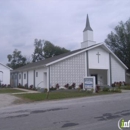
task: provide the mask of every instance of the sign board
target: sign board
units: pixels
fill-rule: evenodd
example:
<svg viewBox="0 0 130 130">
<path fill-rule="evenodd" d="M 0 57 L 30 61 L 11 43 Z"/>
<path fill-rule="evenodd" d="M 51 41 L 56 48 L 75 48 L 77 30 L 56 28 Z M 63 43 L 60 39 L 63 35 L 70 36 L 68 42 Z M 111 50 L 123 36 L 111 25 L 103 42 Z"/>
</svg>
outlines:
<svg viewBox="0 0 130 130">
<path fill-rule="evenodd" d="M 90 90 L 93 89 L 95 93 L 95 76 L 88 76 L 90 77 L 85 77 L 84 80 L 84 89 Z"/>
</svg>

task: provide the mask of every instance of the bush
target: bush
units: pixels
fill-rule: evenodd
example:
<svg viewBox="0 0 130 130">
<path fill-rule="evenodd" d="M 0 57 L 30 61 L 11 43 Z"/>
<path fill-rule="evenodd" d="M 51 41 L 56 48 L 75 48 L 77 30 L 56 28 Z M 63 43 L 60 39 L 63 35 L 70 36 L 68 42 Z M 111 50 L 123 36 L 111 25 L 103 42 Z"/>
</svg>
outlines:
<svg viewBox="0 0 130 130">
<path fill-rule="evenodd" d="M 57 83 L 55 87 L 56 89 L 60 89 L 58 88 L 60 87 L 58 83 Z"/>
<path fill-rule="evenodd" d="M 72 89 L 72 86 L 69 86 L 68 89 Z"/>
<path fill-rule="evenodd" d="M 51 91 L 56 90 L 56 88 L 52 87 L 50 89 Z"/>
<path fill-rule="evenodd" d="M 89 90 L 87 90 L 85 91 L 89 94 L 92 94 L 93 93 L 93 89 Z"/>
<path fill-rule="evenodd" d="M 33 85 L 30 85 L 30 89 L 33 89 Z"/>
<path fill-rule="evenodd" d="M 67 90 L 69 88 L 69 84 L 68 83 L 64 86 Z"/>
<path fill-rule="evenodd" d="M 96 88 L 96 92 L 97 94 L 100 90 L 100 86 L 97 85 Z"/>
<path fill-rule="evenodd" d="M 104 92 L 109 92 L 110 89 L 108 87 L 104 87 L 102 90 Z"/>
<path fill-rule="evenodd" d="M 83 89 L 83 84 L 82 82 L 79 86 L 80 89 Z"/>
<path fill-rule="evenodd" d="M 122 86 L 121 89 L 130 90 L 130 86 Z"/>
<path fill-rule="evenodd" d="M 114 88 L 109 91 L 112 91 L 110 92 L 121 93 L 121 89 L 117 88 Z"/>
<path fill-rule="evenodd" d="M 71 85 L 74 90 L 76 86 L 76 85 L 74 82 L 72 85 Z"/>
</svg>

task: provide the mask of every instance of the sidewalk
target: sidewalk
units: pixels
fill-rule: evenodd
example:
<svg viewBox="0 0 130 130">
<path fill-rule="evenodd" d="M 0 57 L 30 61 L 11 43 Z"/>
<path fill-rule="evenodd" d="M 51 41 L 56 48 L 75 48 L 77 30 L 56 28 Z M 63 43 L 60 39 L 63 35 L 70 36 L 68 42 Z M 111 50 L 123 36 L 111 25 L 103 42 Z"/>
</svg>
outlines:
<svg viewBox="0 0 130 130">
<path fill-rule="evenodd" d="M 19 88 L 13 88 L 15 89 L 23 91 L 26 91 L 24 92 L 13 93 L 11 93 L 15 95 L 16 94 L 20 94 L 33 93 L 40 93 L 38 91 L 25 89 Z"/>
<path fill-rule="evenodd" d="M 122 90 L 122 93 L 130 93 L 130 90 Z"/>
</svg>

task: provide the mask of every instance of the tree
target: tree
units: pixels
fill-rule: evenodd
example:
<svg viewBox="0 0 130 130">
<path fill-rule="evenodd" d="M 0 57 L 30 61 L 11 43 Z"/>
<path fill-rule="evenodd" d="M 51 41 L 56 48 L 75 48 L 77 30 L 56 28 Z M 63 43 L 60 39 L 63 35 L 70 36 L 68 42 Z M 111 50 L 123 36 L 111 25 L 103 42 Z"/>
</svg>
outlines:
<svg viewBox="0 0 130 130">
<path fill-rule="evenodd" d="M 44 54 L 44 58 L 48 58 L 52 57 L 65 53 L 69 52 L 71 51 L 64 48 L 62 48 L 58 46 L 53 45 L 51 42 L 47 41 L 45 41 L 44 44 L 43 50 Z"/>
<path fill-rule="evenodd" d="M 36 62 L 44 59 L 43 46 L 43 42 L 42 44 L 43 41 L 36 39 L 35 38 L 34 45 L 35 46 L 34 53 L 32 55 L 32 60 L 33 58 L 32 62 Z"/>
<path fill-rule="evenodd" d="M 10 67 L 13 69 L 15 69 L 23 66 L 26 65 L 26 61 L 27 61 L 26 57 L 22 56 L 21 51 L 18 51 L 16 48 L 13 52 L 13 54 L 9 54 L 7 57 L 9 62 L 11 62 L 6 65 Z"/>
<path fill-rule="evenodd" d="M 129 69 L 130 71 L 130 19 L 128 19 L 125 23 L 121 21 L 119 24 L 119 25 L 116 26 L 114 30 L 114 32 L 112 32 L 109 34 L 108 35 L 106 40 L 105 41 L 105 42 L 110 49 L 116 54 Z"/>
<path fill-rule="evenodd" d="M 34 52 L 32 56 L 32 58 L 33 60 L 31 61 L 35 62 L 46 59 L 47 58 L 48 58 L 62 54 L 71 51 L 64 48 L 62 48 L 58 46 L 53 45 L 52 43 L 48 41 L 40 40 L 35 39 L 34 47 L 35 46 Z"/>
</svg>

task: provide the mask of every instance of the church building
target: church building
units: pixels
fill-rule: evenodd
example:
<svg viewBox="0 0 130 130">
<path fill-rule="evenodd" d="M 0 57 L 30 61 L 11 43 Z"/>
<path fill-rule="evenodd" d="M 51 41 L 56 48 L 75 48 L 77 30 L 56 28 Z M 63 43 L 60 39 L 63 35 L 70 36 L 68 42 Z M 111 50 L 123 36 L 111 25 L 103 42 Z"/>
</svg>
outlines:
<svg viewBox="0 0 130 130">
<path fill-rule="evenodd" d="M 0 88 L 1 86 L 1 85 L 8 86 L 10 83 L 10 71 L 13 70 L 9 67 L 1 63 L 0 64 Z"/>
<path fill-rule="evenodd" d="M 112 83 L 121 81 L 125 81 L 127 67 L 104 43 L 96 43 L 93 38 L 93 29 L 91 28 L 88 16 L 87 16 L 85 28 L 83 31 L 83 41 L 81 44 L 81 48 L 77 50 L 76 50 L 46 59 L 35 63 L 31 63 L 19 68 L 12 71 L 11 72 L 11 85 L 17 87 L 19 83 L 20 84 L 24 86 L 24 85 L 28 85 L 29 88 L 32 85 L 36 87 L 46 88 L 48 89 L 51 87 L 55 87 L 57 83 L 60 87 L 64 87 L 64 85 L 69 84 L 75 83 L 77 87 L 82 83 L 83 83 L 84 77 L 91 76 L 95 76 L 95 80 L 97 85 L 109 85 L 109 87 Z"/>
</svg>

